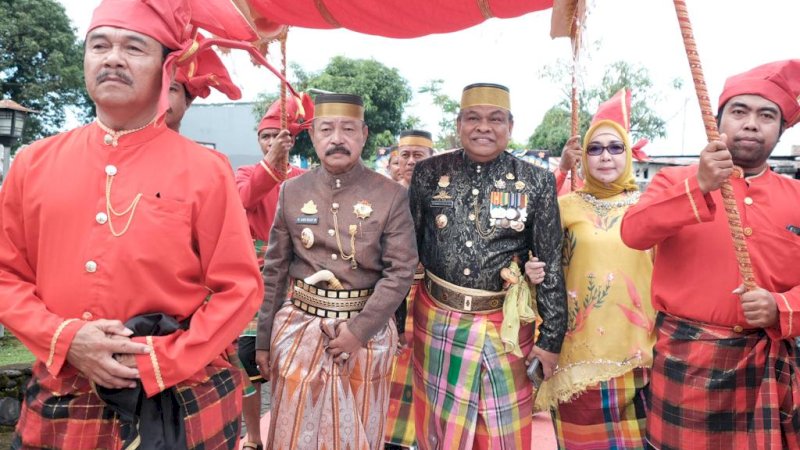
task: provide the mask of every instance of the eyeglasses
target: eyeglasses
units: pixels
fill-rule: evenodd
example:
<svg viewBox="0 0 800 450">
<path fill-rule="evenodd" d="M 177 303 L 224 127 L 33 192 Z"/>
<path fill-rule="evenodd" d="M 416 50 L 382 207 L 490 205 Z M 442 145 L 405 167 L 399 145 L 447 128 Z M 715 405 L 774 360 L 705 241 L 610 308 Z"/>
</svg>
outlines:
<svg viewBox="0 0 800 450">
<path fill-rule="evenodd" d="M 624 143 L 616 141 L 617 142 L 612 142 L 605 146 L 601 144 L 597 143 L 590 143 L 587 147 L 586 151 L 587 155 L 594 156 L 598 156 L 602 154 L 605 150 L 608 150 L 608 153 L 612 155 L 616 155 L 624 153 L 626 149 Z"/>
</svg>

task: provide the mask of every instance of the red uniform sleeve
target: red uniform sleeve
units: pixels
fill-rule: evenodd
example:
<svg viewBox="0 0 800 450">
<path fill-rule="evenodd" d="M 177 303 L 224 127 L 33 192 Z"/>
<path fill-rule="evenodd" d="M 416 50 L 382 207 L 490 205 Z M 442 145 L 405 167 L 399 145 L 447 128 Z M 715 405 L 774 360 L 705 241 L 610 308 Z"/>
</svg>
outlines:
<svg viewBox="0 0 800 450">
<path fill-rule="evenodd" d="M 36 236 L 26 235 L 23 205 L 23 194 L 25 177 L 28 170 L 26 157 L 32 149 L 25 153 L 20 154 L 17 158 L 0 190 L 0 299 L 0 322 L 10 329 L 33 354 L 39 361 L 44 361 L 50 373 L 57 377 L 66 360 L 66 356 L 75 334 L 86 323 L 80 320 L 61 317 L 49 311 L 37 294 L 36 283 L 35 256 L 28 253 L 34 251 L 29 247 L 37 241 Z"/>
<path fill-rule="evenodd" d="M 651 248 L 677 233 L 685 226 L 712 221 L 715 215 L 716 205 L 710 194 L 702 194 L 695 175 L 696 171 L 662 169 L 654 178 L 638 202 L 626 211 L 621 226 L 621 237 L 625 244 L 634 249 L 645 250 Z"/>
<path fill-rule="evenodd" d="M 244 166 L 237 169 L 235 178 L 240 198 L 245 208 L 249 210 L 257 207 L 260 203 L 263 197 L 273 189 L 278 188 L 281 183 L 264 169 L 260 164 L 249 166 Z"/>
<path fill-rule="evenodd" d="M 562 171 L 557 167 L 553 172 L 556 182 L 556 190 L 559 197 L 567 194 L 571 192 L 572 190 L 570 185 L 565 185 L 568 173 Z M 578 177 L 576 184 L 576 189 L 582 188 L 584 185 L 584 181 Z"/>
<path fill-rule="evenodd" d="M 794 338 L 800 336 L 800 286 L 797 286 L 786 292 L 780 293 L 771 293 L 776 302 L 778 313 L 778 323 L 773 327 L 765 329 L 769 336 L 776 339 L 783 339 Z"/>
<path fill-rule="evenodd" d="M 174 333 L 166 336 L 138 337 L 133 340 L 151 345 L 153 352 L 148 355 L 136 355 L 137 362 L 144 388 L 149 397 L 180 382 L 188 379 L 224 352 L 225 348 L 233 342 L 258 309 L 263 293 L 263 288 L 246 219 L 229 166 L 219 163 L 216 174 L 209 174 L 209 180 L 218 179 L 218 183 L 210 183 L 206 195 L 197 206 L 198 212 L 193 224 L 193 239 L 196 245 L 204 280 L 200 280 L 210 291 L 210 299 L 192 315 L 188 330 Z"/>
</svg>

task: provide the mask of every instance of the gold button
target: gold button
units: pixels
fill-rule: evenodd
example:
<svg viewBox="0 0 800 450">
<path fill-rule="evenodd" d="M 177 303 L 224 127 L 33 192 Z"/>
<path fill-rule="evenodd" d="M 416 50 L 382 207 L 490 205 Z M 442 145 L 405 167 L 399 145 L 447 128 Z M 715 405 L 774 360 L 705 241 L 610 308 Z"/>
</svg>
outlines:
<svg viewBox="0 0 800 450">
<path fill-rule="evenodd" d="M 90 260 L 85 263 L 85 270 L 90 273 L 92 273 L 96 272 L 97 268 L 97 263 L 94 261 Z"/>
<path fill-rule="evenodd" d="M 103 212 L 100 212 L 96 214 L 96 222 L 99 224 L 104 224 L 107 222 L 108 218 L 107 214 Z"/>
<path fill-rule="evenodd" d="M 743 331 L 743 327 L 739 325 L 737 325 L 733 327 L 733 331 L 737 333 L 741 333 Z"/>
<path fill-rule="evenodd" d="M 472 191 L 471 191 L 473 195 L 477 195 L 479 194 L 479 190 L 477 188 L 473 188 Z"/>
<path fill-rule="evenodd" d="M 463 270 L 463 274 L 467 276 L 469 276 L 471 274 L 471 270 L 468 268 L 466 268 Z"/>
<path fill-rule="evenodd" d="M 473 241 L 466 241 L 466 244 L 465 242 L 466 247 L 471 248 L 473 245 Z"/>
<path fill-rule="evenodd" d="M 752 228 L 748 227 L 745 227 L 743 231 L 744 235 L 746 236 L 750 236 L 754 233 L 753 232 Z"/>
<path fill-rule="evenodd" d="M 747 205 L 752 205 L 753 203 L 753 199 L 749 197 L 745 197 L 744 199 L 744 203 Z"/>
<path fill-rule="evenodd" d="M 90 321 L 93 317 L 93 315 L 89 312 L 87 311 L 82 314 L 82 319 L 86 321 Z"/>
</svg>

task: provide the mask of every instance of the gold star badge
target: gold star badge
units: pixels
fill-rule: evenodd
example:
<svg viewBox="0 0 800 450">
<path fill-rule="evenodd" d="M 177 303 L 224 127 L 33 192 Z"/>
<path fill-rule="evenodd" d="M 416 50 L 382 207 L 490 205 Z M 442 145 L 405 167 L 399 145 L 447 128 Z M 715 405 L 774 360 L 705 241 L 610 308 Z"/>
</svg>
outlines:
<svg viewBox="0 0 800 450">
<path fill-rule="evenodd" d="M 371 204 L 367 200 L 362 200 L 354 205 L 354 213 L 358 219 L 366 219 L 370 216 L 373 211 Z"/>
<path fill-rule="evenodd" d="M 302 214 L 311 215 L 317 214 L 318 210 L 316 205 L 313 200 L 309 200 L 308 202 L 304 203 L 303 207 L 301 209 Z"/>
</svg>

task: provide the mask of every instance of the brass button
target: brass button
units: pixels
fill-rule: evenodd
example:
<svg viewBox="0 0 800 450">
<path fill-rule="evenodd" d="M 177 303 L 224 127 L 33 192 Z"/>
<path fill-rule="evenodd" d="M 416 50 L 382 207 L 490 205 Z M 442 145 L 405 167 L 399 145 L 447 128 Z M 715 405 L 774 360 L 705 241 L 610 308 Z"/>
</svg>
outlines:
<svg viewBox="0 0 800 450">
<path fill-rule="evenodd" d="M 435 223 L 437 228 L 442 229 L 446 227 L 448 223 L 448 219 L 446 215 L 442 214 L 440 214 L 435 217 Z"/>
<path fill-rule="evenodd" d="M 753 232 L 752 228 L 748 227 L 745 227 L 743 231 L 744 235 L 746 236 L 750 236 L 754 233 Z"/>
<path fill-rule="evenodd" d="M 466 241 L 465 243 L 466 247 L 471 248 L 473 245 L 473 241 Z"/>
<path fill-rule="evenodd" d="M 90 260 L 85 263 L 85 269 L 88 273 L 92 273 L 96 272 L 97 268 L 97 263 L 94 261 Z"/>
<path fill-rule="evenodd" d="M 744 203 L 747 205 L 752 205 L 753 203 L 753 199 L 749 197 L 745 197 L 744 199 Z"/>
<path fill-rule="evenodd" d="M 82 314 L 81 318 L 86 321 L 90 321 L 93 317 L 93 315 L 89 312 L 87 311 Z"/>
<path fill-rule="evenodd" d="M 737 333 L 741 333 L 743 331 L 743 327 L 739 325 L 737 325 L 733 327 L 733 331 Z"/>
<path fill-rule="evenodd" d="M 465 268 L 463 271 L 463 273 L 465 276 L 469 276 L 471 274 L 471 270 L 469 268 Z"/>
<path fill-rule="evenodd" d="M 103 212 L 98 212 L 100 213 L 97 213 L 95 218 L 97 223 L 102 225 L 106 223 L 108 219 L 108 218 L 107 214 Z"/>
</svg>

